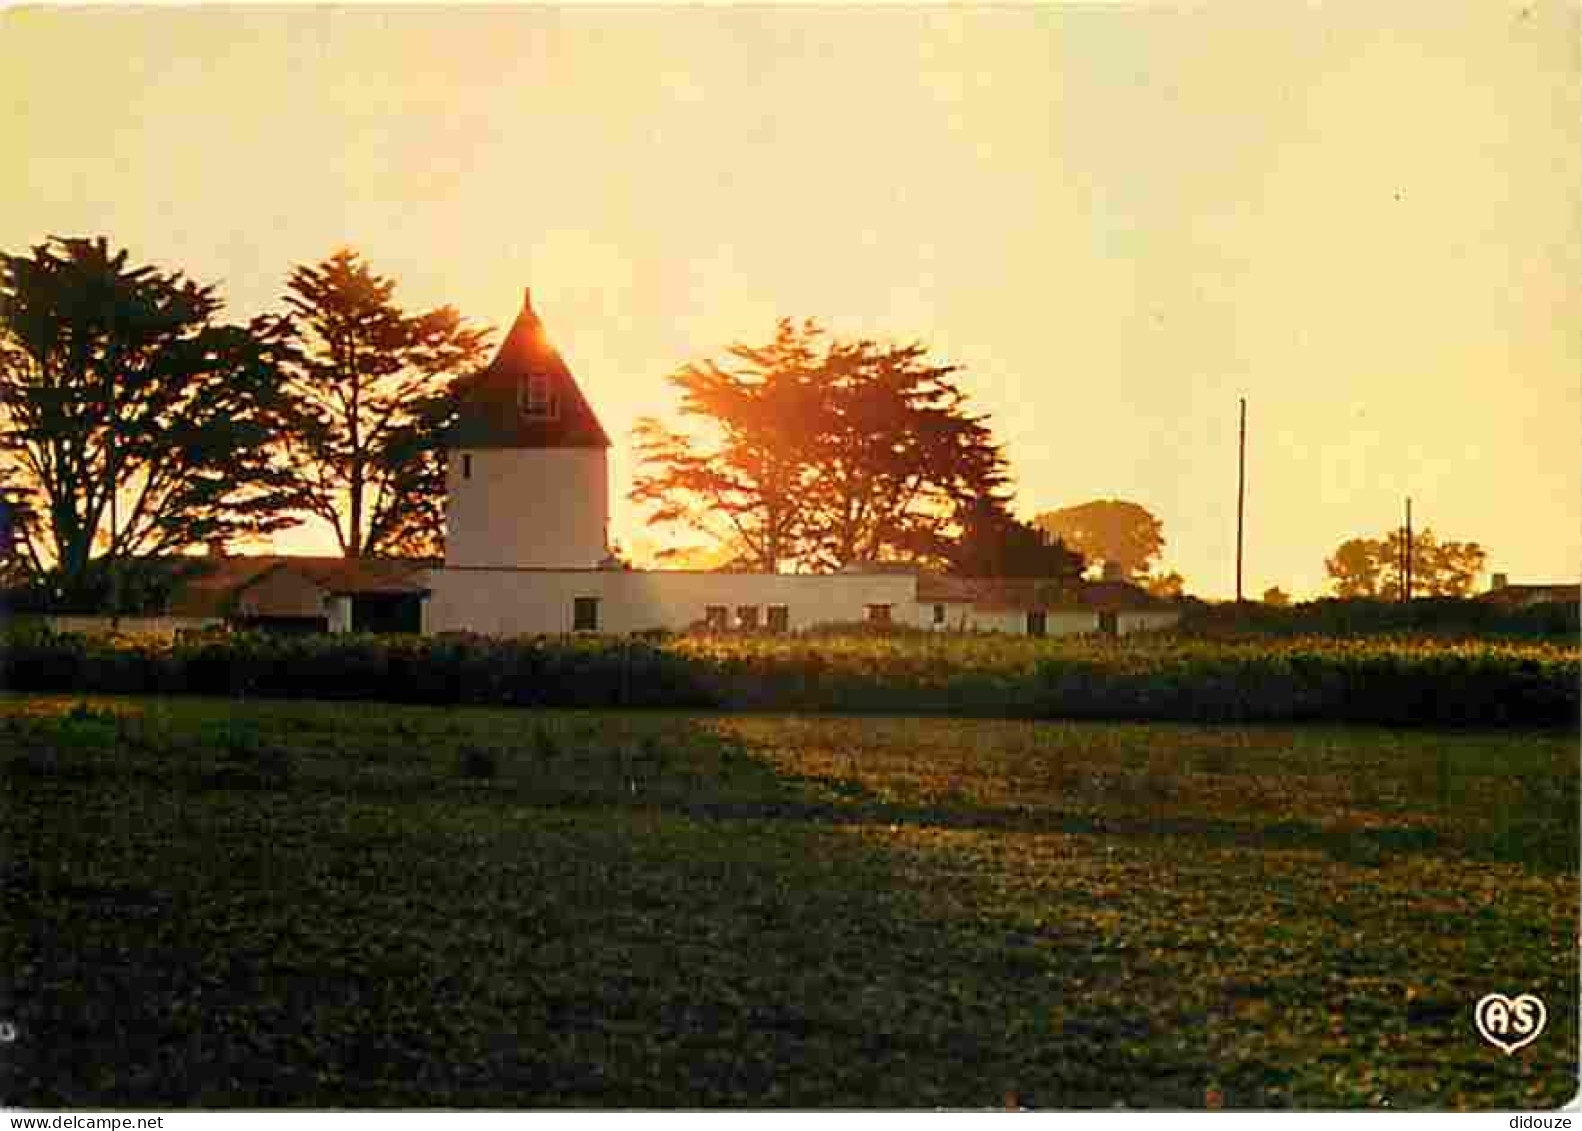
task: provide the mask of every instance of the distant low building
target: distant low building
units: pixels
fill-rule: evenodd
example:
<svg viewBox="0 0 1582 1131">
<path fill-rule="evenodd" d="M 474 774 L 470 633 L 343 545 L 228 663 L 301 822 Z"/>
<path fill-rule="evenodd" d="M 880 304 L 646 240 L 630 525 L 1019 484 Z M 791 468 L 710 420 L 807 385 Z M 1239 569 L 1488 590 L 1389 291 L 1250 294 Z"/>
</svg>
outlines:
<svg viewBox="0 0 1582 1131">
<path fill-rule="evenodd" d="M 146 607 L 125 615 L 45 614 L 42 621 L 58 631 L 171 639 L 184 633 L 231 629 L 306 633 L 347 631 L 418 633 L 424 632 L 428 573 L 435 561 L 270 555 L 226 557 L 212 550 L 207 557 L 167 557 L 161 562 L 176 578 L 162 607 Z"/>
<path fill-rule="evenodd" d="M 236 627 L 309 632 L 423 632 L 425 604 L 428 598 L 427 573 L 437 563 L 421 560 L 266 555 L 262 556 L 205 559 L 195 576 L 178 586 L 167 609 L 172 617 L 219 618 Z"/>
<path fill-rule="evenodd" d="M 1552 602 L 1576 604 L 1582 601 L 1582 584 L 1572 583 L 1510 584 L 1505 573 L 1496 573 L 1492 575 L 1490 590 L 1478 596 L 1478 600 L 1499 604 L 1514 608 Z"/>
<path fill-rule="evenodd" d="M 1052 636 L 1091 633 L 1122 635 L 1171 627 L 1179 621 L 1179 611 L 1172 603 L 1150 595 L 1140 588 L 1122 580 L 1061 582 L 1054 580 L 989 578 L 968 579 L 923 574 L 917 581 L 917 625 L 932 630 L 990 631 L 1037 636 Z"/>
</svg>

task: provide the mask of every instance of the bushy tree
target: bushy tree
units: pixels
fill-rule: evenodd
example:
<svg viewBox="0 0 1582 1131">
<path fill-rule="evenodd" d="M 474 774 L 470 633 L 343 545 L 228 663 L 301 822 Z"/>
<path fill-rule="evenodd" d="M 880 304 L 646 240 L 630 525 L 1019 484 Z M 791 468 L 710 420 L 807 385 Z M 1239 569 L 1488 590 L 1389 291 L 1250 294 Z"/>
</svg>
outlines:
<svg viewBox="0 0 1582 1131">
<path fill-rule="evenodd" d="M 1037 515 L 1032 523 L 1083 555 L 1091 566 L 1098 568 L 1109 566 L 1118 567 L 1126 580 L 1139 581 L 1147 576 L 1151 564 L 1160 554 L 1165 543 L 1160 520 L 1140 504 L 1118 499 L 1100 500 Z"/>
<path fill-rule="evenodd" d="M 1166 573 L 1149 575 L 1141 579 L 1142 586 L 1150 595 L 1161 598 L 1172 599 L 1183 596 L 1185 585 L 1183 576 L 1177 571 L 1173 570 Z"/>
<path fill-rule="evenodd" d="M 999 493 L 1005 480 L 1003 457 L 983 420 L 968 413 L 952 366 L 931 363 L 923 346 L 832 339 L 813 321 L 780 320 L 774 339 L 763 346 L 732 345 L 723 361 L 708 360 L 684 366 L 669 378 L 682 394 L 680 413 L 692 427 L 683 433 L 650 418 L 640 421 L 635 434 L 642 467 L 629 498 L 649 509 L 652 523 L 675 525 L 742 549 L 740 565 L 771 573 L 785 566 L 830 570 L 860 561 L 942 559 L 957 532 L 956 515 L 970 499 Z"/>
<path fill-rule="evenodd" d="M 956 576 L 984 578 L 1039 578 L 1074 587 L 1080 577 L 1085 564 L 1081 555 L 1071 550 L 1039 528 L 1017 520 L 1000 501 L 989 497 L 981 497 L 963 506 L 958 517 L 963 532 L 948 552 L 949 571 Z"/>
<path fill-rule="evenodd" d="M 651 525 L 680 527 L 720 543 L 740 545 L 745 566 L 764 572 L 778 572 L 781 566 L 802 556 L 809 541 L 809 518 L 814 442 L 823 414 L 818 395 L 820 329 L 815 323 L 780 320 L 774 340 L 763 346 L 732 345 L 723 364 L 711 359 L 685 365 L 668 378 L 681 393 L 680 415 L 700 427 L 690 434 L 672 429 L 651 417 L 638 421 L 634 434 L 641 468 L 628 498 L 649 510 Z"/>
<path fill-rule="evenodd" d="M 1397 529 L 1378 539 L 1353 538 L 1343 542 L 1324 564 L 1337 597 L 1368 597 L 1387 600 L 1400 600 L 1405 587 L 1405 530 Z M 1413 596 L 1440 597 L 1466 597 L 1473 592 L 1487 555 L 1477 542 L 1439 541 L 1430 528 L 1413 533 L 1411 544 L 1411 591 Z"/>
<path fill-rule="evenodd" d="M 317 265 L 293 268 L 285 300 L 294 315 L 299 358 L 288 384 L 292 404 L 284 439 L 301 505 L 331 528 L 344 556 L 442 553 L 444 484 L 443 434 L 456 411 L 448 386 L 486 361 L 488 332 L 468 326 L 454 309 L 445 307 L 409 316 L 394 301 L 395 282 L 374 273 L 355 251 L 343 249 Z"/>
<path fill-rule="evenodd" d="M 931 364 L 920 344 L 896 346 L 865 340 L 831 346 L 819 380 L 823 420 L 813 440 L 814 472 L 810 493 L 809 536 L 813 563 L 828 568 L 889 559 L 936 561 L 947 557 L 960 528 L 957 519 L 962 510 L 980 500 L 1002 500 L 1006 481 L 1004 458 L 983 418 L 966 411 L 966 397 L 954 379 L 959 367 Z"/>
<path fill-rule="evenodd" d="M 1383 546 L 1377 541 L 1364 538 L 1351 538 L 1340 544 L 1333 555 L 1325 561 L 1326 572 L 1330 578 L 1336 596 L 1342 598 L 1378 598 L 1379 590 L 1381 563 L 1379 557 Z"/>
<path fill-rule="evenodd" d="M 64 599 L 81 601 L 105 576 L 123 577 L 121 566 L 212 542 L 265 535 L 295 523 L 285 512 L 295 498 L 289 478 L 275 458 L 274 445 L 283 416 L 282 367 L 289 354 L 285 321 L 257 317 L 244 326 L 218 320 L 223 305 L 214 288 L 150 266 L 130 267 L 126 250 L 112 252 L 106 238 L 51 238 L 25 255 L 0 254 L 0 443 L 12 476 L 10 486 L 24 490 L 32 503 L 19 535 L 34 570 L 53 573 L 53 587 Z"/>
<path fill-rule="evenodd" d="M 1486 558 L 1486 552 L 1475 542 L 1438 541 L 1432 530 L 1426 527 L 1414 533 L 1411 542 L 1411 592 L 1413 596 L 1438 597 L 1465 597 L 1472 593 Z M 1387 599 L 1399 599 L 1405 587 L 1404 567 L 1406 539 L 1404 530 L 1396 529 L 1383 539 L 1380 554 L 1380 593 Z"/>
<path fill-rule="evenodd" d="M 1262 596 L 1263 603 L 1276 608 L 1285 608 L 1291 605 L 1291 596 L 1277 586 L 1266 588 Z"/>
</svg>

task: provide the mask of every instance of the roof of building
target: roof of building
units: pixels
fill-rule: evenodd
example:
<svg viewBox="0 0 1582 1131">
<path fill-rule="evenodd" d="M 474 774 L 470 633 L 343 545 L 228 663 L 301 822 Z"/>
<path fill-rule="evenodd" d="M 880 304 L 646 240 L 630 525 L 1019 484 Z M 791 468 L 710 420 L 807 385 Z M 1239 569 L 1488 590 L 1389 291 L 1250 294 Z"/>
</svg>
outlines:
<svg viewBox="0 0 1582 1131">
<path fill-rule="evenodd" d="M 1079 606 L 1079 599 L 1071 586 L 1055 580 L 994 578 L 971 580 L 974 587 L 974 608 L 983 611 L 1041 611 Z"/>
<path fill-rule="evenodd" d="M 532 308 L 530 292 L 524 291 L 523 306 L 490 366 L 459 380 L 453 387 L 461 401 L 461 410 L 447 438 L 450 447 L 495 448 L 608 448 L 612 444 L 559 352 L 549 343 L 541 320 Z M 529 377 L 542 377 L 547 384 L 549 411 L 539 416 L 526 413 L 522 399 Z"/>
<path fill-rule="evenodd" d="M 1107 611 L 1165 609 L 1172 607 L 1169 601 L 1153 596 L 1139 586 L 1123 581 L 1108 580 L 1092 582 L 1083 581 L 1077 594 L 1078 600 L 1082 607 Z"/>
<path fill-rule="evenodd" d="M 419 573 L 440 563 L 419 559 L 391 559 L 262 555 L 220 558 L 193 558 L 193 574 L 177 585 L 170 602 L 170 613 L 189 616 L 220 616 L 236 609 L 238 596 L 276 571 L 287 571 L 332 596 L 356 596 L 420 594 L 428 591 L 418 578 Z"/>
<path fill-rule="evenodd" d="M 918 576 L 917 591 L 917 600 L 921 603 L 971 603 L 976 599 L 977 593 L 975 583 L 969 580 L 945 575 L 924 573 Z"/>
<path fill-rule="evenodd" d="M 838 572 L 848 574 L 922 575 L 924 569 L 915 562 L 862 559 L 852 561 L 841 566 Z"/>
</svg>

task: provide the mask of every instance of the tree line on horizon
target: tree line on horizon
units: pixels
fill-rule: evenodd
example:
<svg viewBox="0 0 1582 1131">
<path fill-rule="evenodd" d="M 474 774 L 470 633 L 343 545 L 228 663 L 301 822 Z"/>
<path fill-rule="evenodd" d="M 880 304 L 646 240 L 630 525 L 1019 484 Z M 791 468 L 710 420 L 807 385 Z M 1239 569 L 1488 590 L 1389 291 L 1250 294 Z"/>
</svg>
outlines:
<svg viewBox="0 0 1582 1131">
<path fill-rule="evenodd" d="M 0 253 L 0 491 L 11 524 L 6 583 L 42 583 L 59 598 L 101 604 L 115 586 L 136 585 L 136 568 L 211 544 L 254 542 L 311 520 L 329 528 L 344 556 L 439 556 L 444 538 L 444 436 L 456 413 L 452 384 L 488 362 L 493 330 L 471 324 L 450 306 L 409 314 L 395 300 L 396 285 L 347 248 L 287 272 L 280 313 L 226 322 L 218 288 L 151 266 L 134 266 L 105 239 L 52 237 L 21 255 Z M 1166 596 L 1181 596 L 1184 579 L 1157 566 L 1165 542 L 1161 521 L 1138 503 L 1112 498 L 1016 518 L 1007 460 L 985 417 L 972 411 L 954 365 L 933 360 L 924 344 L 834 337 L 813 320 L 782 319 L 764 345 L 733 344 L 718 358 L 686 363 L 668 376 L 679 397 L 677 429 L 647 417 L 633 431 L 640 469 L 629 495 L 654 525 L 704 539 L 659 556 L 673 562 L 704 551 L 721 567 L 815 572 L 901 561 L 958 574 L 1071 580 L 1104 572 Z M 1449 592 L 1480 565 L 1460 543 L 1414 543 L 1419 576 Z M 1389 583 L 1357 574 L 1356 563 L 1384 563 L 1387 547 L 1359 551 L 1348 541 L 1337 553 L 1348 587 L 1384 595 Z"/>
</svg>

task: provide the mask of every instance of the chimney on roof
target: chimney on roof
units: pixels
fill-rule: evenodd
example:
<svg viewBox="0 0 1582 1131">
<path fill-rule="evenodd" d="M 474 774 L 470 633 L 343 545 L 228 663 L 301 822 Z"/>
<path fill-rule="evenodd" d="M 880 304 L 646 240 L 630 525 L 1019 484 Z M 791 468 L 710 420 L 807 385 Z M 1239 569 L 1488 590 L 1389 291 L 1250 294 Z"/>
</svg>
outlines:
<svg viewBox="0 0 1582 1131">
<path fill-rule="evenodd" d="M 1508 583 L 1508 575 L 1504 572 L 1491 574 L 1491 591 L 1495 591 L 1500 590 L 1506 587 Z"/>
</svg>

